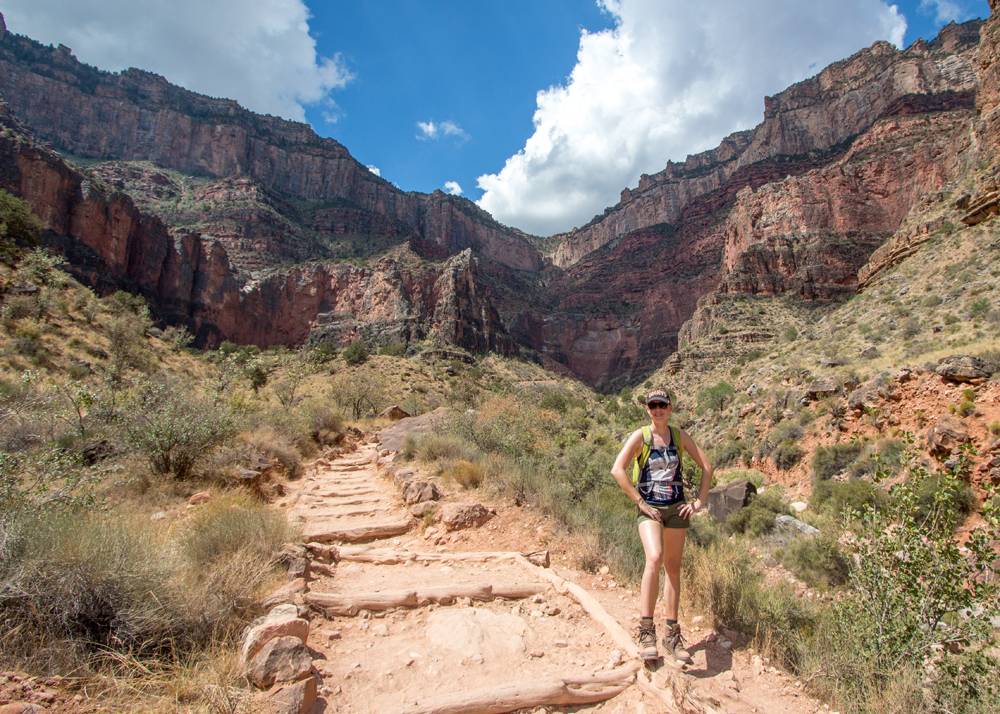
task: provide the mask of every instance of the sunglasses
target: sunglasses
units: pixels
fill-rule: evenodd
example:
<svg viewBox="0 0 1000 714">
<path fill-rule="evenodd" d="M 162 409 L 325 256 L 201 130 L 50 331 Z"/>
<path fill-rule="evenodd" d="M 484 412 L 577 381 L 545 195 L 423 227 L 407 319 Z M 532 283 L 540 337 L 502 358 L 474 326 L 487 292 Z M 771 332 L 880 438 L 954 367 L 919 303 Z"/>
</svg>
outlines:
<svg viewBox="0 0 1000 714">
<path fill-rule="evenodd" d="M 651 402 L 647 404 L 647 407 L 652 410 L 653 409 L 665 409 L 670 408 L 671 404 L 668 402 L 656 401 L 658 402 Z"/>
</svg>

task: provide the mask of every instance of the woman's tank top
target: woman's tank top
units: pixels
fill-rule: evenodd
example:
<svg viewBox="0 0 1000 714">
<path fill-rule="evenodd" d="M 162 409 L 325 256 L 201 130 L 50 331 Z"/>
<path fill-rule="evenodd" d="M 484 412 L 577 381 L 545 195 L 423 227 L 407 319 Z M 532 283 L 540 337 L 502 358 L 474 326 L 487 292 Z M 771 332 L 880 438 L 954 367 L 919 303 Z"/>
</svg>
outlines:
<svg viewBox="0 0 1000 714">
<path fill-rule="evenodd" d="M 654 506 L 666 506 L 684 501 L 682 474 L 682 467 L 679 457 L 678 450 L 673 438 L 673 429 L 669 430 L 670 442 L 664 446 L 651 448 L 649 459 L 639 475 L 638 490 L 644 501 Z"/>
</svg>

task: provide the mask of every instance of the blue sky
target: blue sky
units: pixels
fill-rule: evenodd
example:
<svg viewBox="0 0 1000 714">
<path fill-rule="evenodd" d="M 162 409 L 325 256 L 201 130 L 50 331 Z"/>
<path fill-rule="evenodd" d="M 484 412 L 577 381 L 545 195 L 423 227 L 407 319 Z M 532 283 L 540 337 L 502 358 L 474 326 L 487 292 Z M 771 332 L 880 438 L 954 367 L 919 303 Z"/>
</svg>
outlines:
<svg viewBox="0 0 1000 714">
<path fill-rule="evenodd" d="M 581 27 L 594 32 L 612 27 L 615 20 L 592 0 L 509 0 L 494 4 L 453 0 L 437 3 L 420 0 L 397 0 L 374 3 L 307 1 L 314 18 L 310 24 L 322 55 L 340 53 L 356 78 L 335 95 L 340 110 L 336 124 L 324 120 L 325 109 L 307 109 L 307 118 L 319 133 L 342 141 L 360 161 L 379 167 L 382 175 L 406 190 L 431 191 L 450 180 L 458 181 L 466 196 L 475 199 L 483 193 L 476 185 L 478 175 L 498 170 L 531 133 L 536 92 L 564 80 L 575 65 Z M 908 0 L 896 2 L 907 23 L 904 42 L 907 46 L 919 37 L 933 38 L 944 23 L 933 3 Z M 443 137 L 435 141 L 417 140 L 417 121 L 454 121 L 468 137 Z M 989 15 L 986 0 L 952 3 L 959 18 Z"/>
<path fill-rule="evenodd" d="M 84 61 L 112 71 L 136 65 L 196 91 L 234 98 L 251 109 L 310 122 L 320 135 L 338 139 L 360 160 L 404 190 L 460 189 L 503 222 L 545 235 L 577 226 L 617 201 L 619 191 L 672 160 L 715 146 L 724 135 L 760 122 L 764 98 L 881 38 L 907 46 L 919 37 L 932 38 L 946 21 L 988 15 L 987 0 L 713 0 L 709 3 L 667 0 L 176 0 L 0 0 L 9 28 L 48 43 L 65 43 Z"/>
</svg>

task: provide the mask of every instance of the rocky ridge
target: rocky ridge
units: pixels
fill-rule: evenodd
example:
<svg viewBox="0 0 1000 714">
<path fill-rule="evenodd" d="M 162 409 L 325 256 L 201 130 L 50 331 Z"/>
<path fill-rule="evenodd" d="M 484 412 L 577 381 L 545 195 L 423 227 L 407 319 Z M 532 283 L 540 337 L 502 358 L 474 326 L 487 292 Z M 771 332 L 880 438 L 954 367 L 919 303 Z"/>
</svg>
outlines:
<svg viewBox="0 0 1000 714">
<path fill-rule="evenodd" d="M 535 240 L 500 225 L 468 201 L 444 195 L 404 193 L 368 171 L 334 140 L 318 138 L 307 126 L 252 114 L 230 101 L 199 96 L 137 69 L 113 75 L 78 63 L 67 48 L 48 48 L 8 32 L 0 36 L 1 93 L 31 132 L 65 154 L 59 158 L 5 120 L 10 143 L 3 185 L 31 201 L 50 228 L 49 241 L 67 253 L 78 275 L 103 289 L 125 287 L 147 295 L 162 320 L 187 325 L 203 345 L 226 339 L 265 345 L 298 343 L 306 339 L 409 341 L 433 336 L 477 351 L 534 354 L 546 365 L 603 388 L 617 387 L 652 373 L 687 338 L 706 332 L 711 305 L 723 295 L 792 295 L 807 302 L 840 300 L 939 227 L 940 219 L 920 222 L 910 217 L 913 207 L 933 199 L 970 166 L 970 146 L 990 140 L 991 98 L 976 94 L 976 74 L 991 71 L 991 24 L 978 51 L 979 21 L 944 28 L 938 38 L 900 51 L 880 42 L 765 101 L 765 120 L 755 129 L 730 136 L 717 148 L 645 178 L 613 209 L 578 231 L 554 238 L 553 265 L 544 265 Z M 748 330 L 748 344 L 774 332 Z M 990 200 L 991 183 L 979 192 Z"/>
</svg>

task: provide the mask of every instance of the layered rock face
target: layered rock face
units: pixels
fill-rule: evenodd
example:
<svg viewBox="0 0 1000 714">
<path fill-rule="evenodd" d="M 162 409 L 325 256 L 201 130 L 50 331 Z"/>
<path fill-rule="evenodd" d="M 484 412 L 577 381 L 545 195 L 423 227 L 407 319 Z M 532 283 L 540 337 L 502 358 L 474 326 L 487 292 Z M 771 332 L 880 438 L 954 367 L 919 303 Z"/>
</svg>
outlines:
<svg viewBox="0 0 1000 714">
<path fill-rule="evenodd" d="M 300 203 L 297 210 L 362 237 L 384 238 L 383 223 L 391 226 L 390 234 L 403 239 L 414 238 L 414 247 L 431 247 L 437 258 L 472 247 L 485 258 L 519 269 L 537 270 L 542 259 L 520 232 L 500 225 L 465 199 L 438 194 L 404 193 L 357 162 L 339 142 L 317 136 L 308 125 L 250 113 L 231 100 L 209 98 L 174 86 L 158 75 L 133 69 L 115 75 L 78 62 L 67 47 L 52 48 L 8 32 L 0 33 L 0 92 L 14 114 L 39 138 L 49 142 L 59 151 L 86 158 L 144 161 L 190 175 L 228 179 L 247 178 L 261 190 Z M 285 214 L 293 224 L 299 216 Z"/>
<path fill-rule="evenodd" d="M 301 343 L 317 330 L 342 342 L 361 336 L 382 341 L 405 341 L 432 336 L 475 350 L 510 353 L 515 350 L 480 279 L 478 261 L 468 249 L 439 265 L 424 262 L 402 249 L 363 268 L 343 263 L 309 264 L 273 272 L 261 281 L 240 281 L 223 241 L 208 240 L 188 229 L 170 229 L 159 218 L 142 212 L 128 196 L 81 174 L 52 152 L 33 143 L 7 111 L 0 111 L 0 187 L 26 198 L 46 226 L 45 240 L 67 255 L 73 274 L 100 290 L 124 288 L 147 296 L 162 321 L 188 326 L 201 344 L 212 346 L 228 338 L 263 346 Z"/>
<path fill-rule="evenodd" d="M 765 100 L 764 121 L 754 129 L 730 135 L 716 149 L 691 156 L 684 163 L 670 163 L 658 174 L 641 176 L 637 189 L 624 189 L 620 203 L 582 228 L 565 235 L 552 257 L 555 264 L 568 267 L 595 249 L 634 230 L 660 223 L 677 224 L 686 206 L 699 197 L 722 190 L 731 196 L 747 185 L 753 188 L 787 175 L 795 175 L 826 163 L 844 151 L 848 142 L 885 116 L 972 107 L 975 87 L 975 50 L 979 37 L 979 21 L 945 27 L 933 44 L 919 41 L 903 52 L 882 41 Z"/>
<path fill-rule="evenodd" d="M 337 142 L 317 137 L 307 126 L 252 114 L 230 101 L 197 96 L 145 72 L 105 73 L 78 63 L 67 48 L 52 49 L 0 30 L 0 92 L 30 131 L 0 112 L 0 185 L 26 198 L 46 223 L 48 240 L 68 256 L 75 272 L 103 291 L 121 287 L 145 294 L 163 321 L 187 325 L 206 346 L 227 339 L 266 346 L 322 338 L 343 342 L 361 336 L 378 343 L 435 337 L 476 351 L 527 352 L 598 387 L 611 388 L 631 383 L 657 369 L 680 344 L 706 335 L 728 296 L 790 294 L 805 300 L 837 300 L 857 289 L 859 270 L 864 281 L 936 227 L 911 221 L 913 206 L 932 200 L 970 165 L 970 144 L 986 157 L 1000 135 L 995 26 L 988 22 L 977 54 L 979 22 L 947 26 L 933 43 L 918 42 L 903 53 L 880 42 L 765 101 L 765 119 L 756 129 L 728 136 L 719 147 L 641 179 L 638 189 L 623 191 L 621 203 L 578 231 L 557 238 L 552 264 L 545 264 L 529 237 L 499 224 L 471 203 L 442 193 L 405 193 L 366 170 Z M 66 154 L 100 159 L 83 168 L 32 142 L 32 132 Z M 729 337 L 751 343 L 772 336 L 765 324 Z"/>
</svg>

